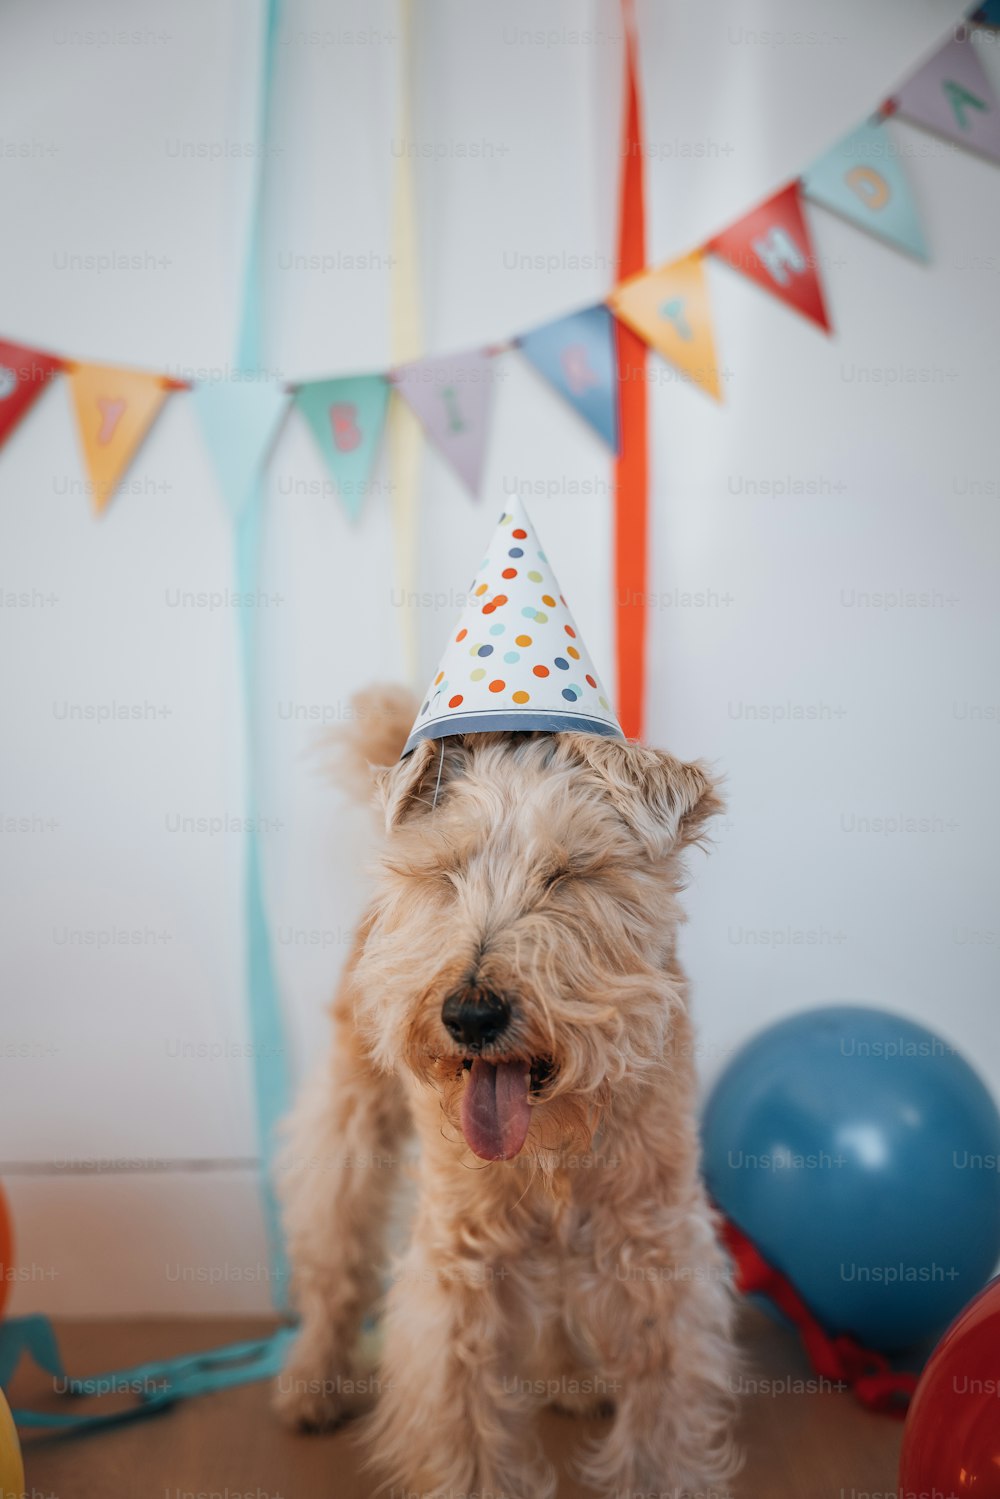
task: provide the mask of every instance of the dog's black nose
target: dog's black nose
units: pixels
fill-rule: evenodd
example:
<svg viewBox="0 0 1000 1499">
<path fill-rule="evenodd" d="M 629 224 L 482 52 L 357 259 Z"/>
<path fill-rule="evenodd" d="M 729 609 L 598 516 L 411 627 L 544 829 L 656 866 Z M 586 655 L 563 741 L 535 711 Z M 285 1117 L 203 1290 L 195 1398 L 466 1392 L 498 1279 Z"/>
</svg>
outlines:
<svg viewBox="0 0 1000 1499">
<path fill-rule="evenodd" d="M 442 1010 L 442 1021 L 454 1040 L 471 1052 L 475 1052 L 495 1041 L 505 1030 L 510 1022 L 511 1008 L 507 1000 L 487 990 L 474 986 L 451 995 L 445 1000 Z"/>
</svg>

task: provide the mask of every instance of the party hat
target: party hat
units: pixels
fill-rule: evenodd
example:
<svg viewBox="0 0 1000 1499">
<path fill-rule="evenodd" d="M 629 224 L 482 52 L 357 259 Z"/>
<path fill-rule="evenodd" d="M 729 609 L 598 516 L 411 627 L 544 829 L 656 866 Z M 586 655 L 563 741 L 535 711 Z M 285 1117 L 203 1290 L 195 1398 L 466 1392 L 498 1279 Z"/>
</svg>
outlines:
<svg viewBox="0 0 1000 1499">
<path fill-rule="evenodd" d="M 408 755 L 420 740 L 473 732 L 505 731 L 584 732 L 624 739 L 609 697 L 599 679 L 538 538 L 519 498 L 509 499 L 488 550 L 469 589 L 465 607 L 434 676 L 403 752 Z"/>
</svg>

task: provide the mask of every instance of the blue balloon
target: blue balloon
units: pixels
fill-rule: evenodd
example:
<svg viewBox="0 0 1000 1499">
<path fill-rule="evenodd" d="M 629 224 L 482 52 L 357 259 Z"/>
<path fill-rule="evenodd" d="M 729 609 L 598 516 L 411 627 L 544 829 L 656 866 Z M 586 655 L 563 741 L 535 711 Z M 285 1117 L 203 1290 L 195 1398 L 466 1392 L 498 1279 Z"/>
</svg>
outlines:
<svg viewBox="0 0 1000 1499">
<path fill-rule="evenodd" d="M 916 1023 L 876 1009 L 844 1005 L 804 1012 L 771 1026 L 744 1046 L 723 1073 L 710 1096 L 703 1119 L 705 1169 L 709 1190 L 722 1210 L 787 1277 L 829 1333 L 850 1335 L 881 1352 L 909 1348 L 938 1335 L 993 1273 L 1000 1255 L 1000 1113 L 981 1079 L 949 1043 Z"/>
</svg>

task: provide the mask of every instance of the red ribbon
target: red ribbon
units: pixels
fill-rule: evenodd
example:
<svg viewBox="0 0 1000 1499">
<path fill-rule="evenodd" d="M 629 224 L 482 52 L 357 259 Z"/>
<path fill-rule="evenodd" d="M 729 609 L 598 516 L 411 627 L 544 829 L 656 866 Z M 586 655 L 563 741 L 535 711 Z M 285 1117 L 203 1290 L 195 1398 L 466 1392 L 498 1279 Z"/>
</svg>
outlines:
<svg viewBox="0 0 1000 1499">
<path fill-rule="evenodd" d="M 860 1403 L 868 1409 L 902 1419 L 918 1381 L 917 1374 L 894 1371 L 885 1355 L 867 1348 L 845 1335 L 833 1337 L 826 1333 L 787 1278 L 765 1260 L 751 1240 L 730 1220 L 723 1216 L 721 1222 L 722 1238 L 734 1263 L 736 1288 L 743 1294 L 762 1293 L 796 1328 L 811 1366 L 820 1376 L 849 1386 Z"/>
<path fill-rule="evenodd" d="M 616 328 L 619 404 L 619 454 L 615 463 L 614 561 L 616 596 L 615 616 L 618 713 L 626 737 L 641 738 L 644 725 L 647 605 L 648 488 L 646 346 L 640 337 L 618 321 Z M 645 269 L 645 220 L 642 129 L 638 90 L 635 32 L 631 0 L 622 0 L 625 47 L 625 111 L 617 252 L 617 281 Z"/>
</svg>

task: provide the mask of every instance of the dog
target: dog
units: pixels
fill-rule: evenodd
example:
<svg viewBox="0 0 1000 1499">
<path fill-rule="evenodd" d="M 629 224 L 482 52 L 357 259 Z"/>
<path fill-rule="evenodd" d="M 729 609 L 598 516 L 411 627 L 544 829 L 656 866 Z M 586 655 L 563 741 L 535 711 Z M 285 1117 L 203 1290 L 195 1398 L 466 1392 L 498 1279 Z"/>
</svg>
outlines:
<svg viewBox="0 0 1000 1499">
<path fill-rule="evenodd" d="M 275 1395 L 281 1417 L 300 1430 L 330 1428 L 377 1400 L 366 1426 L 373 1462 L 389 1483 L 415 1494 L 551 1499 L 557 1483 L 533 1432 L 533 1412 L 547 1403 L 583 1416 L 609 1415 L 601 1437 L 580 1444 L 577 1475 L 599 1495 L 636 1496 L 720 1493 L 739 1465 L 733 1438 L 733 1295 L 699 1170 L 692 1026 L 676 950 L 683 849 L 698 842 L 723 803 L 706 769 L 657 750 L 588 733 L 496 732 L 427 739 L 398 759 L 418 704 L 403 689 L 374 689 L 358 697 L 341 746 L 346 777 L 367 796 L 375 782 L 386 826 L 376 885 L 332 1009 L 335 1037 L 328 1064 L 306 1089 L 290 1121 L 281 1188 L 300 1330 Z M 384 1296 L 384 1350 L 375 1375 L 357 1351 L 363 1320 L 383 1301 L 387 1232 L 401 1152 L 412 1131 L 420 1144 L 413 1235 Z"/>
</svg>

